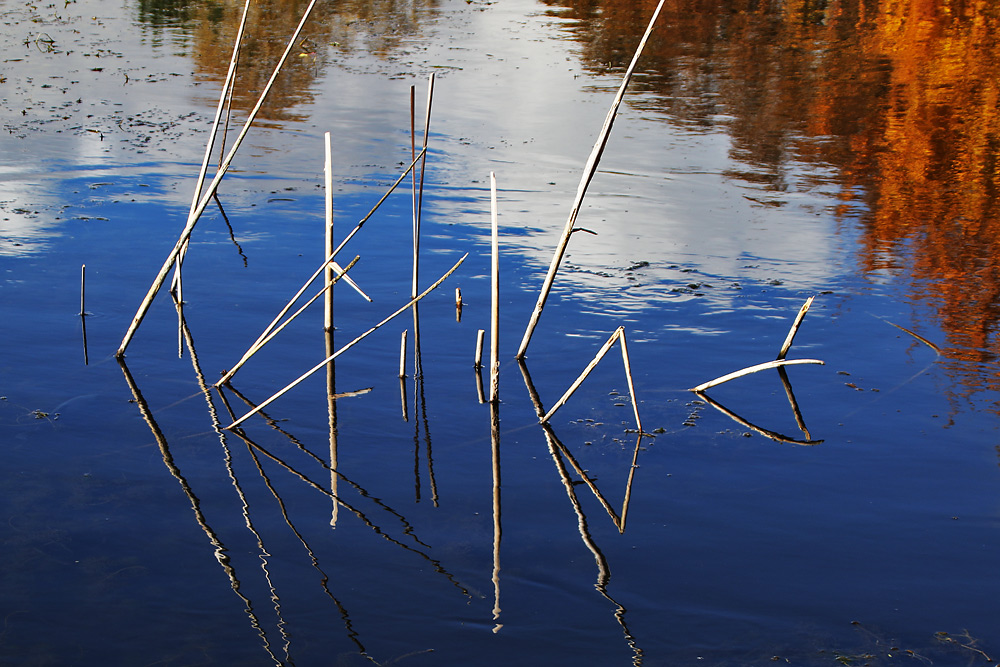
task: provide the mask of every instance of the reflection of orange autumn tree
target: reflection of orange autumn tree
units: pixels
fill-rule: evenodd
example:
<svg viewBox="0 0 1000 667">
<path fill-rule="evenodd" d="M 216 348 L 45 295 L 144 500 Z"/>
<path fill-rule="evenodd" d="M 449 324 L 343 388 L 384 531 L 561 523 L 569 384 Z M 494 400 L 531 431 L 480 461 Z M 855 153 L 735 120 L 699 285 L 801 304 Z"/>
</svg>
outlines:
<svg viewBox="0 0 1000 667">
<path fill-rule="evenodd" d="M 732 140 L 732 155 L 746 168 L 732 175 L 779 190 L 794 186 L 784 177 L 791 160 L 833 167 L 840 192 L 839 212 L 866 210 L 861 255 L 866 271 L 911 265 L 914 298 L 931 306 L 947 335 L 954 355 L 972 361 L 992 361 L 1000 309 L 1000 223 L 997 219 L 998 168 L 996 155 L 1000 146 L 1000 14 L 993 0 L 787 0 L 779 3 L 748 0 L 667 0 L 659 26 L 643 58 L 644 75 L 635 85 L 648 92 L 633 103 L 666 111 L 670 120 L 692 129 L 725 123 Z M 657 0 L 545 0 L 565 8 L 563 15 L 580 20 L 573 30 L 583 44 L 584 60 L 597 71 L 624 66 Z"/>
<path fill-rule="evenodd" d="M 331 47 L 343 53 L 363 51 L 384 59 L 407 40 L 419 34 L 421 24 L 436 7 L 437 0 L 319 0 L 260 114 L 261 119 L 275 121 L 296 119 L 289 109 L 311 99 L 310 86 L 326 65 Z M 178 24 L 189 26 L 192 31 L 192 49 L 197 75 L 206 80 L 220 83 L 224 80 L 244 4 L 243 0 L 140 0 L 140 19 L 154 28 Z M 233 106 L 248 110 L 256 101 L 310 0 L 254 0 L 251 4 L 240 60 Z"/>
<path fill-rule="evenodd" d="M 997 161 L 1000 132 L 1000 42 L 997 37 L 1000 21 L 992 0 L 964 0 L 960 2 L 884 0 L 870 43 L 892 64 L 881 147 L 870 157 L 878 177 L 867 245 L 869 263 L 877 262 L 874 248 L 887 241 L 907 240 L 913 245 L 912 272 L 917 282 L 916 296 L 931 301 L 957 353 L 970 360 L 985 361 L 996 358 L 992 348 L 1000 310 L 1000 223 L 996 200 L 1000 178 Z"/>
</svg>

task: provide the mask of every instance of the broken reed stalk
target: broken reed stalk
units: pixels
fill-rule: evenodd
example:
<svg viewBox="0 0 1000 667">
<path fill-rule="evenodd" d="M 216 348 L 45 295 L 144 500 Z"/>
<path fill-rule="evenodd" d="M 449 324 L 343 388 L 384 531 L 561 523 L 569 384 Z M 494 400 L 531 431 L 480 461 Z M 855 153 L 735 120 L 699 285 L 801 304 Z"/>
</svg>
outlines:
<svg viewBox="0 0 1000 667">
<path fill-rule="evenodd" d="M 613 345 L 623 334 L 624 327 L 620 326 L 609 338 L 601 348 L 595 357 L 559 400 L 553 406 L 546 414 L 539 419 L 539 423 L 547 423 L 557 410 L 566 402 L 592 371 Z"/>
<path fill-rule="evenodd" d="M 230 424 L 226 429 L 234 428 L 309 377 L 317 371 L 372 333 L 419 301 L 445 281 L 464 261 L 468 255 L 468 252 L 458 260 L 454 266 L 450 269 L 434 283 L 420 294 L 412 299 L 406 304 L 347 344 L 279 391 L 242 417 Z"/>
<path fill-rule="evenodd" d="M 759 364 L 736 371 L 699 385 L 688 390 L 694 392 L 701 392 L 734 379 L 765 370 L 773 368 L 777 368 L 788 365 L 811 364 L 825 365 L 823 361 L 812 359 L 782 360 L 777 360 Z"/>
<path fill-rule="evenodd" d="M 251 349 L 260 344 L 272 331 L 299 298 L 325 269 L 328 265 L 341 250 L 376 212 L 381 205 L 414 167 L 419 155 L 400 176 L 369 212 L 356 225 L 343 241 L 333 251 L 287 303 L 258 337 L 248 350 L 247 354 L 215 384 L 216 387 L 220 386 L 230 379 L 245 362 Z"/>
<path fill-rule="evenodd" d="M 333 279 L 277 327 L 272 330 L 265 336 L 254 343 L 244 354 L 234 368 L 226 372 L 214 386 L 219 387 L 228 382 L 239 368 L 244 364 L 265 345 L 269 342 L 318 298 L 328 292 L 359 260 L 361 256 L 356 256 L 345 269 L 345 273 L 336 275 Z"/>
<path fill-rule="evenodd" d="M 499 359 L 499 266 L 497 197 L 495 173 L 490 171 L 491 197 L 491 335 L 490 378 L 490 390 L 489 399 L 491 403 L 495 403 L 499 400 L 498 391 L 498 380 L 500 364 Z"/>
<path fill-rule="evenodd" d="M 399 367 L 398 377 L 402 379 L 406 377 L 406 370 L 405 359 L 407 336 L 407 330 L 405 328 L 401 333 Z"/>
<path fill-rule="evenodd" d="M 149 309 L 155 296 L 161 287 L 167 275 L 180 253 L 183 246 L 189 239 L 195 225 L 214 194 L 262 106 L 289 54 L 300 34 L 317 0 L 311 0 L 279 60 L 270 78 L 264 87 L 255 105 L 226 157 L 220 165 L 214 178 L 203 194 L 198 206 L 189 214 L 187 222 L 176 244 L 169 254 L 139 307 L 116 353 L 117 358 L 124 356 L 127 347 Z"/>
<path fill-rule="evenodd" d="M 567 248 L 583 200 L 609 138 L 613 123 L 639 58 L 643 50 L 665 1 L 660 0 L 641 40 L 625 73 L 621 84 L 585 166 L 573 205 L 562 234 L 555 251 L 536 303 L 516 356 L 518 359 L 524 358 L 528 345 L 546 302 L 557 272 Z"/>
<path fill-rule="evenodd" d="M 482 356 L 484 337 L 485 332 L 482 328 L 478 330 L 474 366 L 478 371 L 482 366 Z"/>
<path fill-rule="evenodd" d="M 791 346 L 794 338 L 799 328 L 815 297 L 816 296 L 810 296 L 801 307 L 793 322 L 784 342 L 782 345 L 776 358 L 778 360 L 783 360 Z"/>
<path fill-rule="evenodd" d="M 411 296 L 416 297 L 419 272 L 419 252 L 422 212 L 422 201 L 427 149 L 428 143 L 435 74 L 430 73 L 428 83 L 427 103 L 425 114 L 425 122 L 422 143 L 420 174 L 413 234 L 413 270 Z"/>
<path fill-rule="evenodd" d="M 325 132 L 324 137 L 324 209 L 325 213 L 324 224 L 324 256 L 330 257 L 334 248 L 333 240 L 332 161 L 332 153 L 331 132 Z M 334 271 L 343 272 L 338 265 L 331 261 L 326 266 L 324 277 L 327 291 L 324 306 L 324 330 L 328 332 L 333 329 L 333 293 L 331 289 Z"/>
<path fill-rule="evenodd" d="M 886 320 L 885 321 L 889 324 L 903 331 L 929 347 L 936 352 L 937 355 L 942 355 L 942 350 L 937 345 L 925 338 L 906 328 Z"/>
<path fill-rule="evenodd" d="M 342 279 L 363 298 L 370 303 L 374 300 L 371 297 L 365 293 L 363 289 L 352 279 L 346 273 L 345 269 L 339 265 L 336 261 L 331 261 L 328 266 L 334 272 Z"/>
<path fill-rule="evenodd" d="M 211 130 L 207 141 L 203 160 L 196 183 L 189 212 L 189 216 L 194 213 L 199 201 L 216 139 L 223 112 L 226 107 L 226 101 L 234 87 L 235 74 L 250 4 L 250 0 L 246 0 L 237 33 L 234 39 L 233 50 L 225 79 L 221 91 Z M 171 288 L 175 293 L 179 301 L 182 301 L 181 266 L 189 244 L 185 242 L 177 259 Z"/>
</svg>

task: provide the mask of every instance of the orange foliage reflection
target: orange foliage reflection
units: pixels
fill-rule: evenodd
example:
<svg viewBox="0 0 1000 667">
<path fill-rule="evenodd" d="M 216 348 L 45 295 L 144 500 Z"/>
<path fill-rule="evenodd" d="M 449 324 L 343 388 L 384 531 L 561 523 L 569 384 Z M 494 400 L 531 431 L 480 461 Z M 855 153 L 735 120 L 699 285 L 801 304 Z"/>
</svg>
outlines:
<svg viewBox="0 0 1000 667">
<path fill-rule="evenodd" d="M 791 187 L 785 178 L 792 160 L 833 168 L 838 216 L 862 221 L 861 269 L 907 274 L 912 301 L 932 313 L 947 336 L 947 362 L 970 391 L 1000 388 L 1000 377 L 995 370 L 1000 312 L 1000 224 L 997 208 L 1000 119 L 1000 6 L 990 0 L 667 0 L 657 31 L 644 56 L 639 103 L 665 110 L 672 121 L 693 129 L 724 122 L 732 138 L 732 154 L 746 169 L 733 175 L 779 191 Z M 623 68 L 657 0 L 545 0 L 559 15 L 580 20 L 573 27 L 591 69 Z"/>
</svg>

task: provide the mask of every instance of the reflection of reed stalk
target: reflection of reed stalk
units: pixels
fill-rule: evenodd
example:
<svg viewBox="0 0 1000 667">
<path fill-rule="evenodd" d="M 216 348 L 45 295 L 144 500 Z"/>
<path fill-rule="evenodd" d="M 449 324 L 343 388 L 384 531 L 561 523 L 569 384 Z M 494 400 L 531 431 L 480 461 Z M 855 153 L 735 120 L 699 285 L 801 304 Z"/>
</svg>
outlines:
<svg viewBox="0 0 1000 667">
<path fill-rule="evenodd" d="M 317 0 L 311 0 L 304 12 L 302 18 L 288 42 L 271 76 L 265 85 L 254 107 L 249 114 L 245 123 L 226 157 L 220 165 L 209 187 L 205 190 L 197 207 L 189 214 L 187 222 L 176 244 L 169 254 L 139 307 L 116 353 L 118 357 L 124 356 L 127 347 L 145 316 L 153 300 L 166 278 L 167 274 L 178 258 L 183 247 L 189 239 L 195 225 L 217 189 L 262 106 L 276 79 L 315 5 Z"/>
<path fill-rule="evenodd" d="M 176 464 L 169 449 L 168 443 L 123 359 L 118 357 L 118 361 L 134 399 L 158 444 L 163 460 L 171 475 L 177 479 L 189 501 L 197 522 L 208 538 L 214 549 L 214 556 L 226 573 L 233 591 L 243 602 L 245 611 L 253 628 L 263 643 L 264 649 L 277 664 L 278 659 L 271 649 L 267 634 L 256 615 L 251 600 L 241 592 L 241 583 L 231 562 L 231 557 L 215 531 L 210 527 L 200 506 L 200 501 Z"/>
<path fill-rule="evenodd" d="M 426 290 L 399 309 L 334 353 L 263 402 L 259 406 L 225 428 L 232 429 L 260 410 L 309 377 L 330 361 L 349 349 L 382 326 L 409 308 L 436 288 L 456 270 L 466 258 L 467 252 L 454 266 Z"/>
<path fill-rule="evenodd" d="M 823 440 L 811 440 L 807 430 L 805 432 L 807 439 L 803 440 L 792 438 L 756 425 L 750 422 L 711 398 L 706 394 L 702 392 L 695 392 L 699 397 L 713 407 L 740 424 L 770 439 L 780 442 L 799 445 L 811 446 L 823 443 Z"/>
<path fill-rule="evenodd" d="M 617 94 L 606 117 L 605 121 L 586 163 L 572 208 L 553 257 L 537 301 L 517 353 L 517 358 L 524 358 L 532 335 L 540 317 L 571 236 L 574 231 L 575 222 L 583 200 L 609 138 L 613 123 L 637 63 L 665 1 L 660 0 L 628 66 Z"/>
<path fill-rule="evenodd" d="M 494 586 L 494 597 L 493 620 L 499 622 L 500 612 L 500 562 L 501 526 L 501 490 L 499 406 L 498 402 L 490 402 L 491 430 L 491 441 L 493 484 L 493 523 L 494 531 L 493 554 L 493 572 L 492 579 Z M 498 622 L 493 629 L 494 634 L 498 632 L 503 625 Z"/>
</svg>

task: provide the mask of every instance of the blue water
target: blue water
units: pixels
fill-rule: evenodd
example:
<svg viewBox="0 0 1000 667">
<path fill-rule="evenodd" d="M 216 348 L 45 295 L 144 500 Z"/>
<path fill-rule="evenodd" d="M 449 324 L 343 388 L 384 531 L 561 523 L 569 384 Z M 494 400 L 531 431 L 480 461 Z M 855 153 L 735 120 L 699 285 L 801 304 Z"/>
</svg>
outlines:
<svg viewBox="0 0 1000 667">
<path fill-rule="evenodd" d="M 465 112 L 453 100 L 485 91 L 504 64 L 485 65 L 456 48 L 449 55 L 466 69 L 444 73 L 424 198 L 421 285 L 428 285 L 468 251 L 463 267 L 419 305 L 420 376 L 413 377 L 414 315 L 405 312 L 336 361 L 336 392 L 364 392 L 336 400 L 337 474 L 331 479 L 327 381 L 322 370 L 237 432 L 219 430 L 248 407 L 234 391 L 202 391 L 228 369 L 322 259 L 321 131 L 342 107 L 369 105 L 331 94 L 372 80 L 372 95 L 391 90 L 395 119 L 357 117 L 358 126 L 383 124 L 377 136 L 350 133 L 342 142 L 371 148 L 339 163 L 335 213 L 338 240 L 377 201 L 410 151 L 403 128 L 408 85 L 424 86 L 419 63 L 402 63 L 403 79 L 386 78 L 360 54 L 324 71 L 305 120 L 254 133 L 248 155 L 219 191 L 240 248 L 214 209 L 198 224 L 185 268 L 186 339 L 179 359 L 177 314 L 166 292 L 156 300 L 120 367 L 113 352 L 184 221 L 203 134 L 154 141 L 155 160 L 108 135 L 110 155 L 55 157 L 59 141 L 38 139 L 38 159 L 27 160 L 26 139 L 4 138 L 8 186 L 3 216 L 25 224 L 5 231 L 0 265 L 3 474 L 1 661 L 12 664 L 411 664 L 681 665 L 836 664 L 839 656 L 879 665 L 924 658 L 938 664 L 983 664 L 997 649 L 997 433 L 992 392 L 965 396 L 934 351 L 884 319 L 942 340 L 936 325 L 907 304 L 899 284 L 862 275 L 853 263 L 858 227 L 831 219 L 822 192 L 808 193 L 802 207 L 753 208 L 744 183 L 720 175 L 736 161 L 718 152 L 725 133 L 691 134 L 626 108 L 583 223 L 601 235 L 577 234 L 527 355 L 526 368 L 545 409 L 553 405 L 617 326 L 624 325 L 643 430 L 631 486 L 627 487 L 638 435 L 618 346 L 543 430 L 514 356 L 613 78 L 558 79 L 578 95 L 581 116 L 571 129 L 557 122 L 538 148 L 503 149 L 504 120 Z M 351 274 L 375 299 L 371 304 L 338 285 L 335 342 L 342 346 L 409 299 L 411 204 L 409 189 L 395 193 L 343 253 L 362 257 Z M 479 402 L 473 360 L 477 330 L 489 328 L 489 203 L 484 166 L 500 179 L 501 257 L 499 495 L 495 495 L 489 406 Z M 321 310 L 314 306 L 235 376 L 232 387 L 257 404 L 326 356 Z M 506 30 L 531 21 L 504 57 L 536 49 L 573 51 L 528 2 L 502 8 L 445 3 L 429 26 L 464 45 L 483 19 Z M 712 399 L 778 440 L 733 419 L 687 390 L 731 370 L 773 359 L 801 303 L 818 293 L 789 356 L 826 362 L 787 369 L 805 433 L 774 370 L 743 378 L 708 391 Z M 185 59 L 156 53 L 125 55 L 135 68 L 175 70 Z M 401 330 L 408 329 L 407 373 L 401 402 L 398 360 Z M 79 303 L 80 265 L 86 264 L 86 361 Z M 554 152 L 563 132 L 580 137 L 574 150 Z M 454 288 L 466 302 L 457 321 Z M 82 3 L 74 27 L 95 8 Z M 584 470 L 606 507 L 573 467 Z"/>
</svg>

